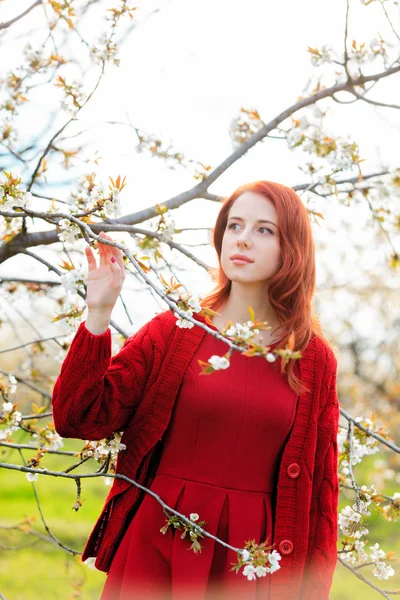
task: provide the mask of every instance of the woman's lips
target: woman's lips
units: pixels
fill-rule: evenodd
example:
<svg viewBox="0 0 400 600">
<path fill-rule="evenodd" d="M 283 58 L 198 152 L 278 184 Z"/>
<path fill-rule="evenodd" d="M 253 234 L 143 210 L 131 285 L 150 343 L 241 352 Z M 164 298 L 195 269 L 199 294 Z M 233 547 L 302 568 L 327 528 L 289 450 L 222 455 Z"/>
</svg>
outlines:
<svg viewBox="0 0 400 600">
<path fill-rule="evenodd" d="M 249 261 L 236 258 L 232 259 L 231 259 L 234 264 L 240 265 L 251 264 Z"/>
</svg>

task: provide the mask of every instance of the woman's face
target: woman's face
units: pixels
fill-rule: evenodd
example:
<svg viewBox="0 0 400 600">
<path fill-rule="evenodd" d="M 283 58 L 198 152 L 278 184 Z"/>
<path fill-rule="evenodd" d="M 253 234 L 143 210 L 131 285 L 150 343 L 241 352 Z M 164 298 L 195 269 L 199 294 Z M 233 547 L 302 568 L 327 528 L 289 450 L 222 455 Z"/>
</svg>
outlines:
<svg viewBox="0 0 400 600">
<path fill-rule="evenodd" d="M 261 195 L 254 192 L 246 191 L 237 198 L 231 207 L 228 215 L 228 219 L 222 242 L 221 261 L 222 268 L 227 277 L 232 281 L 252 283 L 268 281 L 277 273 L 282 264 L 281 255 L 278 239 L 278 223 L 277 212 L 273 203 Z M 235 264 L 230 257 L 237 253 L 248 257 L 254 262 L 243 264 Z M 256 222 L 262 220 L 267 222 Z"/>
</svg>

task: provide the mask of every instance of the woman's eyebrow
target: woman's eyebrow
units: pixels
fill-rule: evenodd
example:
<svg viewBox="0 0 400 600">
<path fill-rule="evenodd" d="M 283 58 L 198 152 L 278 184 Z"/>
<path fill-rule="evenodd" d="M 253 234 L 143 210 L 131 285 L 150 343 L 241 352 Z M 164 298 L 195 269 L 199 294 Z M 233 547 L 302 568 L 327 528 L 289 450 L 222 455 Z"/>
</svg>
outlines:
<svg viewBox="0 0 400 600">
<path fill-rule="evenodd" d="M 269 223 L 277 227 L 277 225 L 271 221 L 267 220 L 260 219 L 255 222 L 257 223 Z M 234 219 L 244 221 L 244 219 L 240 217 L 231 216 L 228 220 Z"/>
</svg>

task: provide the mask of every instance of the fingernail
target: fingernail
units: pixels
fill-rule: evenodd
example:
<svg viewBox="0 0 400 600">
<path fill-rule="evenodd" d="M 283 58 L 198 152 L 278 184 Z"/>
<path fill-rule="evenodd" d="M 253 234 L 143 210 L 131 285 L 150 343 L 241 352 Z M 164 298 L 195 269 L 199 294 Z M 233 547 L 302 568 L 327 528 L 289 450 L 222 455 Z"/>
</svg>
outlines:
<svg viewBox="0 0 400 600">
<path fill-rule="evenodd" d="M 111 260 L 113 263 L 117 261 L 116 260 L 114 256 L 113 257 L 112 255 Z"/>
</svg>

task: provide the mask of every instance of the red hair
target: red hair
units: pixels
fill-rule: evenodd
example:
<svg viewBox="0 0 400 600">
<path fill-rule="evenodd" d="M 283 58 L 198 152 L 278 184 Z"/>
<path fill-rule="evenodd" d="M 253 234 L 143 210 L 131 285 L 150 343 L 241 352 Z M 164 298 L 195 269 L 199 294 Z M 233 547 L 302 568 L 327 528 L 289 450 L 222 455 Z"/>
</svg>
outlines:
<svg viewBox="0 0 400 600">
<path fill-rule="evenodd" d="M 278 348 L 285 348 L 291 333 L 295 335 L 295 351 L 304 351 L 313 334 L 321 339 L 328 347 L 333 348 L 323 334 L 317 317 L 312 311 L 312 299 L 314 294 L 316 273 L 315 260 L 315 247 L 308 212 L 299 196 L 290 188 L 278 183 L 267 181 L 258 181 L 240 186 L 224 200 L 213 229 L 211 242 L 217 252 L 219 265 L 217 268 L 210 268 L 209 273 L 216 285 L 200 302 L 202 308 L 210 308 L 216 311 L 225 303 L 230 294 L 231 282 L 221 268 L 221 257 L 222 241 L 230 210 L 238 197 L 245 192 L 253 192 L 263 196 L 274 204 L 278 215 L 278 241 L 281 252 L 282 264 L 278 272 L 271 278 L 268 288 L 269 301 L 276 314 L 280 324 L 278 328 L 282 333 L 282 338 Z M 307 389 L 294 372 L 294 360 L 280 360 L 281 373 L 286 375 L 290 386 L 299 394 Z"/>
</svg>

